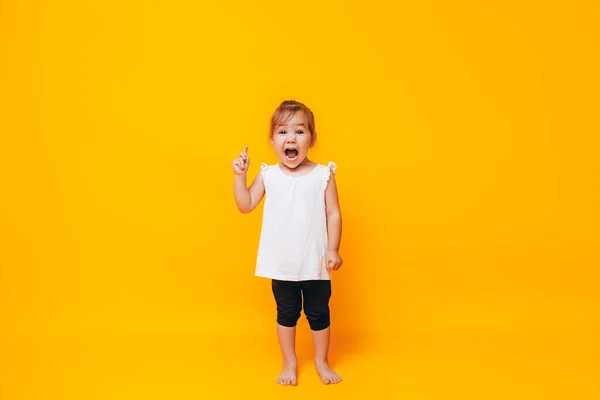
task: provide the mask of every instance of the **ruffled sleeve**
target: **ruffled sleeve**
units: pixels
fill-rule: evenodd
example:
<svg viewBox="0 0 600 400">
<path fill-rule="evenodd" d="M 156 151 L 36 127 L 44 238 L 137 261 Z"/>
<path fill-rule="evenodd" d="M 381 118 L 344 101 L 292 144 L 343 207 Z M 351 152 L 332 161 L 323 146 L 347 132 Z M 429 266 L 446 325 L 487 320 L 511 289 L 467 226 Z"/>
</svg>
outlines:
<svg viewBox="0 0 600 400">
<path fill-rule="evenodd" d="M 327 166 L 330 171 L 334 174 L 336 173 L 337 166 L 334 162 L 330 161 Z"/>
<path fill-rule="evenodd" d="M 327 166 L 326 170 L 325 171 L 325 176 L 323 188 L 325 190 L 327 187 L 329 179 L 331 175 L 336 173 L 336 171 L 337 165 L 333 162 L 330 161 Z"/>
<path fill-rule="evenodd" d="M 266 177 L 266 171 L 268 170 L 269 166 L 265 163 L 263 162 L 260 167 L 260 173 L 264 183 L 264 181 Z"/>
</svg>

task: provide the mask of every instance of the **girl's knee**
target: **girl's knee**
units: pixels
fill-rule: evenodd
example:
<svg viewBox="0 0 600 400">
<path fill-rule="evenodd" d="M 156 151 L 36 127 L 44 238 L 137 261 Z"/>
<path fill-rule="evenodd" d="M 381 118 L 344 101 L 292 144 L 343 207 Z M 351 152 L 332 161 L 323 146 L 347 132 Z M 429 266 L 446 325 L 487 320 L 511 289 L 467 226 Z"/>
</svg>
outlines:
<svg viewBox="0 0 600 400">
<path fill-rule="evenodd" d="M 307 320 L 310 326 L 311 330 L 316 331 L 322 330 L 328 328 L 330 325 L 330 313 L 328 308 L 320 312 L 316 311 L 311 311 L 305 310 Z"/>
</svg>

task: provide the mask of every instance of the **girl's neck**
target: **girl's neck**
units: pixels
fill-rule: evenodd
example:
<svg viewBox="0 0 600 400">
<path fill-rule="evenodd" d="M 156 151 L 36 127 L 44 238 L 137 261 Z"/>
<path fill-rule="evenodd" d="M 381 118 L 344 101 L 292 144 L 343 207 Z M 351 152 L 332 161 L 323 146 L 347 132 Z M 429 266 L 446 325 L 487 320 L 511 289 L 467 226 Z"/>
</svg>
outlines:
<svg viewBox="0 0 600 400">
<path fill-rule="evenodd" d="M 306 158 L 302 161 L 303 162 L 294 168 L 290 168 L 288 167 L 282 162 L 279 163 L 280 168 L 291 175 L 302 175 L 310 171 L 316 164 L 312 161 L 307 158 Z"/>
</svg>

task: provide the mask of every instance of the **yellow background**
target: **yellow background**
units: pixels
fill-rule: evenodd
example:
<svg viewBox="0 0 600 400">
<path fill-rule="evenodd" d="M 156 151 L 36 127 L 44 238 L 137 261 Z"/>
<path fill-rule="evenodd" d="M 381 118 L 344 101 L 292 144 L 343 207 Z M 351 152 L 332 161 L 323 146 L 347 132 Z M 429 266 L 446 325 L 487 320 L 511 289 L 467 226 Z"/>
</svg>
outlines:
<svg viewBox="0 0 600 400">
<path fill-rule="evenodd" d="M 0 399 L 183 399 L 234 396 L 313 398 L 395 397 L 409 399 L 599 399 L 600 265 L 598 62 L 600 8 L 597 2 L 354 1 L 254 2 L 63 1 L 53 2 L 7 0 L 0 3 Z M 319 163 L 335 162 L 344 224 L 341 253 L 346 263 L 333 280 L 331 361 L 345 379 L 339 386 L 320 385 L 311 365 L 312 348 L 305 319 L 299 325 L 300 386 L 286 389 L 273 383 L 281 365 L 274 330 L 275 311 L 268 280 L 253 277 L 262 208 L 243 216 L 234 206 L 231 161 L 249 144 L 251 180 L 262 162 L 278 162 L 267 140 L 268 119 L 280 101 L 293 98 L 305 102 L 315 112 L 319 141 L 310 156 Z"/>
</svg>

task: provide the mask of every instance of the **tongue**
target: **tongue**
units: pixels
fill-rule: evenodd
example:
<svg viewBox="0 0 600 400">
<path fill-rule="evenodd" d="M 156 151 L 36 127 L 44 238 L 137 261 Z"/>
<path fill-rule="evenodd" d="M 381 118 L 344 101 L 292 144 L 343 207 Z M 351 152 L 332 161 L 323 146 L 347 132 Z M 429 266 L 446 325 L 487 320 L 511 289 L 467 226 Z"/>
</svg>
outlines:
<svg viewBox="0 0 600 400">
<path fill-rule="evenodd" d="M 288 157 L 290 158 L 294 158 L 296 157 L 298 153 L 297 154 L 297 150 L 287 150 L 286 152 Z"/>
</svg>

